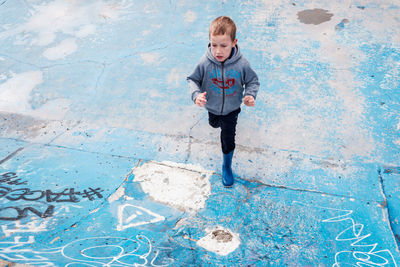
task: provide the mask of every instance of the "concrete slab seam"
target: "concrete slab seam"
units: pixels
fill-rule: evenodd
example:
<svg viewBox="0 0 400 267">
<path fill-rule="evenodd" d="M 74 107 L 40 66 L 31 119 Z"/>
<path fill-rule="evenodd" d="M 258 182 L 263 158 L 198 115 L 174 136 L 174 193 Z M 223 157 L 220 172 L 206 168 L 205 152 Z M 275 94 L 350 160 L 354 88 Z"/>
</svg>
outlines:
<svg viewBox="0 0 400 267">
<path fill-rule="evenodd" d="M 130 159 L 134 159 L 139 160 L 138 158 L 125 156 L 121 155 L 105 153 L 93 151 L 87 150 L 85 150 L 74 148 L 58 145 L 47 144 L 43 144 L 37 143 L 37 144 L 46 146 L 51 147 L 61 148 L 76 151 L 83 152 L 100 155 L 104 155 L 114 157 Z M 144 159 L 147 160 L 151 160 L 149 159 Z"/>
<path fill-rule="evenodd" d="M 56 136 L 48 142 L 47 141 L 46 145 L 51 145 L 51 143 L 52 143 L 59 138 L 65 134 L 70 130 L 72 131 L 73 130 L 79 126 L 80 122 L 78 120 L 77 124 L 70 129 L 68 128 L 64 131 Z"/>
<path fill-rule="evenodd" d="M 30 63 L 26 62 L 23 61 L 18 59 L 11 56 L 6 55 L 4 54 L 0 54 L 0 57 L 2 57 L 10 59 L 15 61 L 19 63 L 28 65 L 38 69 L 40 69 L 40 67 L 35 64 Z"/>
<path fill-rule="evenodd" d="M 126 184 L 127 184 L 128 180 L 128 177 L 131 175 L 132 171 L 132 169 L 126 176 L 122 183 L 112 191 L 106 196 L 103 197 L 104 201 L 101 202 L 85 215 L 77 220 L 72 224 L 68 227 L 60 231 L 62 231 L 63 232 L 72 227 L 76 227 L 80 224 L 79 223 L 83 221 L 90 216 L 93 211 L 99 210 L 108 202 L 110 197 L 120 188 Z M 54 236 L 58 235 L 58 232 L 53 234 Z M 139 161 L 138 165 L 139 165 L 141 161 Z"/>
<path fill-rule="evenodd" d="M 19 147 L 19 148 L 4 158 L 5 159 L 0 160 L 0 164 L 1 164 L 7 161 L 19 153 L 20 151 L 24 149 L 24 147 Z"/>
<path fill-rule="evenodd" d="M 400 241 L 396 236 L 392 222 L 393 219 L 391 215 L 390 208 L 387 204 L 387 195 L 386 197 L 384 182 L 383 184 L 382 171 L 380 167 L 378 170 L 379 182 L 381 191 L 384 201 L 383 205 L 382 206 L 382 211 L 385 218 L 386 216 L 386 221 L 388 222 L 388 226 L 395 243 L 397 251 L 399 252 L 399 245 Z"/>
</svg>

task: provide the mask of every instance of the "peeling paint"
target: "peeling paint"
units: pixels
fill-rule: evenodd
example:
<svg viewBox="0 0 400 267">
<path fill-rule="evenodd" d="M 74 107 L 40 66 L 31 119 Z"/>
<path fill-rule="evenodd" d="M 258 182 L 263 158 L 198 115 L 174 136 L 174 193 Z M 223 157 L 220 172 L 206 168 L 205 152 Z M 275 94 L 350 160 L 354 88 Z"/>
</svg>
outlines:
<svg viewBox="0 0 400 267">
<path fill-rule="evenodd" d="M 194 166 L 189 164 L 181 164 L 165 161 L 160 163 L 154 162 L 145 162 L 142 166 L 135 168 L 132 172 L 135 176 L 134 180 L 141 183 L 140 184 L 144 192 L 148 193 L 155 201 L 171 206 L 184 211 L 193 212 L 205 207 L 205 203 L 211 191 L 211 186 L 208 179 L 209 179 L 210 171 L 205 170 L 198 166 Z"/>
</svg>

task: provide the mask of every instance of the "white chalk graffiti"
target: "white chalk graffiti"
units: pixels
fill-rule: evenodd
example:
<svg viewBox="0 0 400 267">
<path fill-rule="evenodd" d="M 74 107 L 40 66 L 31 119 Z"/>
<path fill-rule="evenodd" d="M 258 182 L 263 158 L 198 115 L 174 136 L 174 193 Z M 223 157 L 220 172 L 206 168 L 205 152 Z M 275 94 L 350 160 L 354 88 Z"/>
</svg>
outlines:
<svg viewBox="0 0 400 267">
<path fill-rule="evenodd" d="M 95 237 L 76 240 L 62 247 L 50 249 L 43 249 L 35 251 L 29 247 L 36 243 L 34 236 L 25 237 L 24 242 L 21 236 L 14 237 L 14 241 L 0 242 L 0 258 L 11 262 L 24 263 L 40 266 L 55 266 L 49 258 L 43 256 L 52 254 L 53 257 L 61 254 L 64 258 L 71 261 L 65 265 L 66 267 L 79 266 L 94 266 L 98 267 L 127 266 L 157 266 L 155 267 L 169 266 L 175 260 L 166 256 L 173 249 L 166 247 L 159 247 L 153 248 L 151 241 L 145 235 L 137 234 L 135 240 L 129 238 L 119 237 Z"/>
<path fill-rule="evenodd" d="M 132 227 L 136 227 L 142 225 L 153 223 L 165 220 L 164 217 L 142 207 L 137 206 L 130 204 L 123 204 L 118 207 L 118 219 L 119 223 L 116 230 L 120 231 Z"/>
<path fill-rule="evenodd" d="M 3 225 L 1 226 L 2 230 L 6 237 L 8 237 L 16 233 L 34 233 L 46 231 L 48 222 L 49 221 L 45 220 L 39 223 L 39 221 L 35 220 L 32 221 L 25 224 L 21 224 L 20 220 L 15 222 L 15 227 L 10 229 L 8 225 Z"/>
<path fill-rule="evenodd" d="M 379 245 L 379 243 L 366 240 L 373 235 L 364 231 L 364 224 L 358 223 L 352 218 L 353 210 L 346 210 L 317 206 L 311 206 L 307 204 L 295 201 L 292 203 L 310 207 L 339 212 L 339 215 L 327 219 L 321 220 L 324 223 L 329 223 L 348 222 L 351 224 L 336 236 L 335 240 L 343 242 L 346 241 L 351 242 L 350 246 L 352 249 L 340 251 L 335 254 L 335 262 L 332 267 L 349 266 L 393 266 L 397 267 L 397 265 L 393 255 L 389 249 L 383 249 L 377 250 L 377 247 L 383 247 Z"/>
<path fill-rule="evenodd" d="M 32 265 L 47 266 L 54 266 L 54 264 L 48 261 L 49 259 L 40 255 L 41 253 L 32 250 L 29 246 L 35 243 L 35 239 L 34 236 L 24 237 L 27 241 L 21 241 L 22 237 L 20 236 L 16 236 L 13 241 L 0 242 L 0 258 L 12 262 L 28 262 Z"/>
<path fill-rule="evenodd" d="M 158 260 L 157 258 L 161 251 L 171 249 L 162 247 L 156 249 L 154 258 L 149 263 L 149 255 L 152 253 L 153 249 L 151 242 L 145 235 L 138 234 L 135 240 L 122 237 L 95 237 L 77 240 L 68 244 L 61 249 L 61 254 L 66 258 L 73 261 L 65 265 L 69 267 L 74 266 L 147 266 L 168 266 L 174 262 L 172 258 L 163 259 L 164 264 L 160 265 L 154 264 Z"/>
</svg>

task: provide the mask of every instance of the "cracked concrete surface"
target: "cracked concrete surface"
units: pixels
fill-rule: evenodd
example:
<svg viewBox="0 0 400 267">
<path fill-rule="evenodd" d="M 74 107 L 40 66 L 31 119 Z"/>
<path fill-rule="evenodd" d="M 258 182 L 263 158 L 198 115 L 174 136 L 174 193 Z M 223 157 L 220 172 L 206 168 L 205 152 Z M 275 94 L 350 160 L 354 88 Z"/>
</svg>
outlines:
<svg viewBox="0 0 400 267">
<path fill-rule="evenodd" d="M 145 1 L 141 2 L 79 1 L 0 1 L 0 183 L 0 265 L 13 266 L 200 266 L 362 266 L 397 266 L 399 262 L 400 226 L 400 109 L 399 86 L 400 60 L 399 3 L 369 0 L 359 3 L 325 1 L 321 2 L 222 1 Z M 237 147 L 234 158 L 235 186 L 229 190 L 221 185 L 221 156 L 218 131 L 208 126 L 206 111 L 192 104 L 185 79 L 205 51 L 208 43 L 208 25 L 212 19 L 223 14 L 231 15 L 238 27 L 238 44 L 260 78 L 261 86 L 255 108 L 242 108 L 237 127 Z"/>
</svg>

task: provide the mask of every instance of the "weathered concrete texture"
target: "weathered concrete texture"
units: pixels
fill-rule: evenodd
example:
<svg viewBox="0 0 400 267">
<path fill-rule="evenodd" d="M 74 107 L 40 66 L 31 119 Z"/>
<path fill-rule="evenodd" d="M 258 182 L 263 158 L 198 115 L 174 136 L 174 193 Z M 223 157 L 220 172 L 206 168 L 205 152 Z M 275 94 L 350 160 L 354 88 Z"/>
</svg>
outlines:
<svg viewBox="0 0 400 267">
<path fill-rule="evenodd" d="M 37 266 L 397 266 L 400 262 L 400 78 L 400 2 L 367 0 L 361 2 L 335 1 L 161 1 L 48 1 L 0 1 L 0 265 L 25 264 Z M 208 27 L 211 20 L 220 15 L 232 16 L 238 27 L 237 38 L 242 52 L 258 74 L 261 86 L 254 108 L 242 107 L 237 129 L 237 146 L 233 161 L 236 182 L 233 188 L 228 189 L 221 186 L 221 152 L 218 131 L 208 125 L 206 111 L 195 106 L 190 99 L 186 78 L 205 51 L 208 43 Z"/>
<path fill-rule="evenodd" d="M 0 262 L 1 266 L 10 267 L 28 267 L 31 265 L 25 264 L 21 264 L 9 262 L 2 260 L 0 260 Z"/>
</svg>

